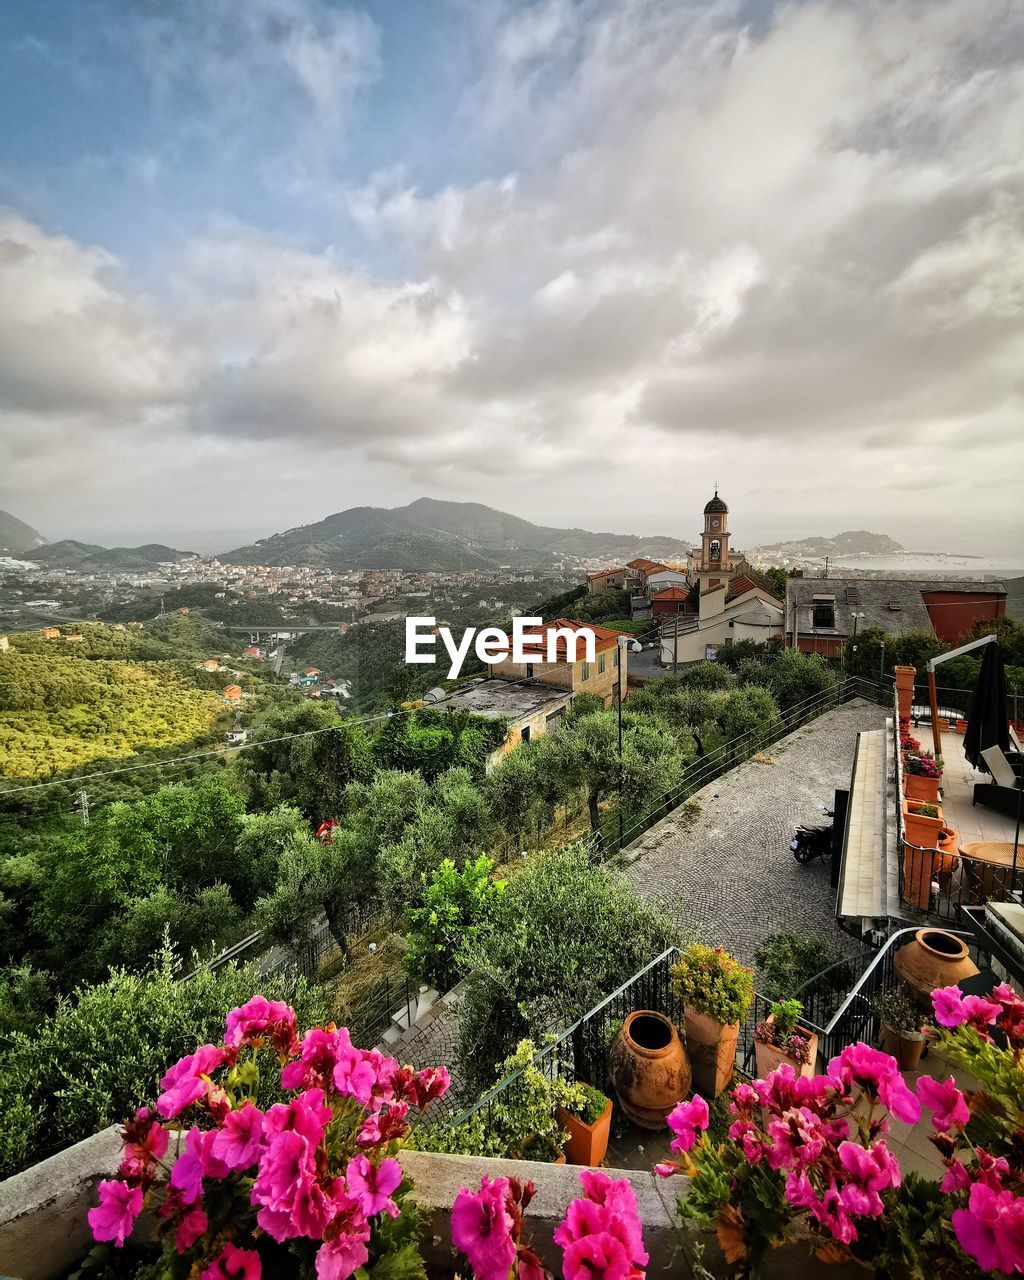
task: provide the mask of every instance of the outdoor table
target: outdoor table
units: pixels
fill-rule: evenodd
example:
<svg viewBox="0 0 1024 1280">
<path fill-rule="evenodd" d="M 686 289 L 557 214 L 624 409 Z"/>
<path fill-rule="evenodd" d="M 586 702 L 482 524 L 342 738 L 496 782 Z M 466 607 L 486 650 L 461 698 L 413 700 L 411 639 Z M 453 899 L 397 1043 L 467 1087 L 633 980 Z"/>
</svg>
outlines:
<svg viewBox="0 0 1024 1280">
<path fill-rule="evenodd" d="M 967 861 L 963 863 L 972 903 L 982 904 L 996 897 L 1005 897 L 1011 887 L 1014 846 L 1012 842 L 984 841 L 960 845 L 960 853 Z M 1018 867 L 1024 871 L 1024 847 L 1018 849 Z"/>
</svg>

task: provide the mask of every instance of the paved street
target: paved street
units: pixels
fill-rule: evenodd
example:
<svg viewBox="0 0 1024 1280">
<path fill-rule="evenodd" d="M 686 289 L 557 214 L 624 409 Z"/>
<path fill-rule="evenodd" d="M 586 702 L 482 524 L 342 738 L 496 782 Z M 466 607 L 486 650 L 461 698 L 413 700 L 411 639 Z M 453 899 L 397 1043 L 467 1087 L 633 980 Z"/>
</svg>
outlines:
<svg viewBox="0 0 1024 1280">
<path fill-rule="evenodd" d="M 701 813 L 694 820 L 683 807 L 652 828 L 631 848 L 626 873 L 642 894 L 672 915 L 684 929 L 698 927 L 705 942 L 724 947 L 751 965 L 757 945 L 768 934 L 786 927 L 849 947 L 851 941 L 834 922 L 835 891 L 829 886 L 829 868 L 825 859 L 801 867 L 793 857 L 788 844 L 796 824 L 822 822 L 817 803 L 831 804 L 835 787 L 849 785 L 857 732 L 885 726 L 885 710 L 857 699 L 814 720 L 770 748 L 766 754 L 776 763 L 746 762 L 697 793 Z"/>
</svg>

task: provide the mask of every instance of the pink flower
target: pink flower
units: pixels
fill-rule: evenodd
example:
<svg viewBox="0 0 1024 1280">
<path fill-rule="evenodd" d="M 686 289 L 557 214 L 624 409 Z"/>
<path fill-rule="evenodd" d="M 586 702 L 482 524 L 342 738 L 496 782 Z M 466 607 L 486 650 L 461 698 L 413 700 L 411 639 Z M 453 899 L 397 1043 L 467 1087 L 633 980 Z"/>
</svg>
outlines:
<svg viewBox="0 0 1024 1280">
<path fill-rule="evenodd" d="M 368 1226 L 364 1234 L 352 1233 L 344 1233 L 334 1236 L 323 1244 L 316 1254 L 316 1273 L 318 1280 L 347 1280 L 357 1269 L 365 1264 L 369 1256 L 366 1246 L 370 1234 Z"/>
<path fill-rule="evenodd" d="M 399 1209 L 390 1195 L 401 1184 L 402 1170 L 397 1160 L 388 1157 L 376 1167 L 366 1156 L 359 1154 L 348 1163 L 345 1174 L 345 1181 L 348 1192 L 358 1203 L 364 1215 L 369 1219 L 383 1211 L 393 1218 L 398 1218 Z"/>
<path fill-rule="evenodd" d="M 923 1103 L 933 1112 L 932 1123 L 938 1132 L 948 1132 L 951 1128 L 965 1126 L 970 1118 L 970 1114 L 964 1095 L 956 1088 L 955 1079 L 951 1076 L 942 1082 L 923 1075 L 918 1081 L 918 1095 Z"/>
<path fill-rule="evenodd" d="M 625 1280 L 633 1271 L 633 1266 L 622 1244 L 613 1236 L 605 1231 L 573 1242 L 566 1247 L 563 1256 L 563 1273 L 565 1280 Z"/>
<path fill-rule="evenodd" d="M 123 1132 L 125 1141 L 124 1164 L 140 1169 L 145 1173 L 153 1162 L 162 1158 L 166 1151 L 169 1143 L 169 1134 L 154 1116 L 150 1109 L 144 1107 L 137 1110 L 134 1118 L 125 1124 Z"/>
<path fill-rule="evenodd" d="M 378 1083 L 377 1074 L 373 1065 L 362 1051 L 354 1048 L 340 1053 L 333 1072 L 334 1086 L 342 1096 L 352 1097 L 364 1107 L 369 1107 L 374 1089 Z"/>
<path fill-rule="evenodd" d="M 984 1184 L 976 1183 L 971 1188 L 969 1206 L 953 1212 L 952 1223 L 959 1244 L 985 1271 L 996 1270 L 1012 1274 L 1024 1271 L 1024 1201 L 1009 1191 L 997 1192 Z"/>
<path fill-rule="evenodd" d="M 383 1145 L 402 1136 L 406 1130 L 405 1120 L 410 1106 L 405 1102 L 392 1105 L 386 1109 L 371 1115 L 365 1119 L 356 1137 L 357 1145 L 363 1147 L 374 1147 Z"/>
<path fill-rule="evenodd" d="M 331 1118 L 331 1111 L 324 1101 L 324 1092 L 319 1089 L 309 1089 L 286 1103 L 278 1103 L 271 1106 L 263 1117 L 264 1135 L 269 1138 L 281 1133 L 294 1131 L 302 1135 L 313 1148 L 322 1140 L 324 1130 Z"/>
<path fill-rule="evenodd" d="M 823 1226 L 840 1242 L 847 1244 L 858 1238 L 854 1223 L 834 1184 L 826 1191 L 820 1200 L 813 1198 L 807 1206 L 808 1210 L 818 1223 Z"/>
<path fill-rule="evenodd" d="M 163 1118 L 173 1118 L 207 1093 L 209 1082 L 204 1078 L 227 1060 L 228 1054 L 222 1049 L 209 1044 L 199 1047 L 194 1053 L 183 1058 L 166 1072 L 159 1083 L 163 1091 L 157 1100 L 157 1109 Z"/>
<path fill-rule="evenodd" d="M 300 1051 L 300 1060 L 287 1064 L 281 1072 L 281 1084 L 284 1089 L 315 1088 L 326 1090 L 333 1086 L 333 1075 L 338 1056 L 353 1049 L 347 1029 L 343 1028 L 328 1030 L 321 1028 L 310 1028 L 303 1038 Z"/>
<path fill-rule="evenodd" d="M 947 1193 L 954 1193 L 965 1190 L 971 1186 L 971 1179 L 967 1169 L 959 1159 L 951 1159 L 948 1164 L 946 1173 L 940 1185 L 940 1190 Z"/>
<path fill-rule="evenodd" d="M 977 995 L 969 995 L 963 998 L 962 1006 L 965 1017 L 968 1022 L 978 1033 L 984 1039 L 989 1040 L 988 1026 L 993 1025 L 1002 1013 L 1002 1006 Z"/>
<path fill-rule="evenodd" d="M 175 1249 L 179 1254 L 186 1253 L 208 1229 L 209 1224 L 206 1213 L 200 1206 L 196 1205 L 188 1209 L 179 1220 L 175 1229 Z"/>
<path fill-rule="evenodd" d="M 291 1007 L 280 1001 L 269 1001 L 261 996 L 255 996 L 245 1004 L 229 1012 L 226 1021 L 224 1042 L 227 1046 L 236 1048 L 245 1043 L 252 1044 L 268 1040 L 279 1053 L 292 1053 L 296 1045 L 297 1032 L 296 1015 Z"/>
<path fill-rule="evenodd" d="M 248 1168 L 257 1161 L 263 1145 L 263 1113 L 251 1103 L 229 1113 L 225 1118 L 221 1129 L 215 1133 L 211 1148 L 212 1155 L 218 1159 L 230 1170 Z"/>
<path fill-rule="evenodd" d="M 952 1028 L 960 1026 L 965 1020 L 966 1016 L 963 1007 L 963 998 L 960 990 L 956 985 L 932 990 L 931 997 L 936 1021 L 941 1027 Z"/>
<path fill-rule="evenodd" d="M 441 1098 L 450 1088 L 450 1074 L 444 1066 L 434 1068 L 421 1070 L 414 1075 L 407 1088 L 407 1095 L 414 1106 L 423 1109 L 433 1100 Z"/>
<path fill-rule="evenodd" d="M 123 1247 L 125 1239 L 132 1234 L 135 1221 L 142 1209 L 143 1193 L 139 1187 L 130 1187 L 121 1181 L 105 1180 L 98 1185 L 99 1205 L 89 1210 L 87 1217 L 95 1241 L 113 1241 L 117 1248 Z"/>
<path fill-rule="evenodd" d="M 506 1280 L 516 1256 L 516 1244 L 513 1238 L 513 1220 L 507 1206 L 510 1185 L 505 1177 L 491 1181 L 485 1174 L 478 1192 L 471 1192 L 467 1187 L 460 1188 L 452 1208 L 451 1219 L 452 1239 L 457 1248 L 466 1254 L 477 1280 Z"/>
<path fill-rule="evenodd" d="M 853 1082 L 876 1094 L 891 1113 L 904 1123 L 915 1124 L 920 1117 L 920 1102 L 907 1086 L 893 1057 L 862 1043 L 857 1043 L 846 1048 L 828 1063 L 828 1074 L 835 1086 L 848 1091 Z"/>
<path fill-rule="evenodd" d="M 594 1265 L 603 1257 L 608 1267 L 614 1269 L 620 1261 L 620 1254 L 608 1241 L 615 1242 L 620 1246 L 629 1268 L 638 1269 L 648 1263 L 648 1254 L 644 1249 L 635 1193 L 627 1179 L 614 1180 L 600 1170 L 583 1169 L 578 1176 L 586 1196 L 570 1202 L 565 1217 L 553 1234 L 554 1241 L 564 1250 L 564 1269 L 567 1277 L 570 1269 Z M 605 1243 L 599 1247 L 575 1248 L 588 1240 L 599 1240 Z"/>
<path fill-rule="evenodd" d="M 676 1153 L 688 1152 L 697 1140 L 698 1132 L 704 1131 L 708 1128 L 710 1117 L 708 1104 L 699 1094 L 695 1094 L 691 1101 L 679 1103 L 667 1118 L 667 1125 L 676 1136 L 671 1143 L 671 1150 Z"/>
<path fill-rule="evenodd" d="M 201 1272 L 200 1280 L 259 1280 L 261 1273 L 261 1265 L 259 1257 L 256 1251 L 241 1249 L 229 1241 L 215 1260 Z"/>
</svg>

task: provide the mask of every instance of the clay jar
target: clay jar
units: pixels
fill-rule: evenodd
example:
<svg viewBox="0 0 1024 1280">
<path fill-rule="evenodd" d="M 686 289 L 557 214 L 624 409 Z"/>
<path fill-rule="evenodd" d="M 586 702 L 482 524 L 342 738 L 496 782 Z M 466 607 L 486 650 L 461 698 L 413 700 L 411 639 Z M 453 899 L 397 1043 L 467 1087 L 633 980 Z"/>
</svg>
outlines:
<svg viewBox="0 0 1024 1280">
<path fill-rule="evenodd" d="M 642 1010 L 628 1015 L 613 1042 L 609 1056 L 610 1074 L 624 1112 L 636 1124 L 651 1131 L 664 1128 L 666 1117 L 690 1091 L 691 1069 L 687 1055 L 675 1027 L 667 1017 L 654 1011 Z"/>
<path fill-rule="evenodd" d="M 931 994 L 933 990 L 954 985 L 977 974 L 979 970 L 970 958 L 967 947 L 961 939 L 944 930 L 925 928 L 917 931 L 913 940 L 898 949 L 893 961 L 895 972 L 922 1008 L 931 1010 Z"/>
</svg>

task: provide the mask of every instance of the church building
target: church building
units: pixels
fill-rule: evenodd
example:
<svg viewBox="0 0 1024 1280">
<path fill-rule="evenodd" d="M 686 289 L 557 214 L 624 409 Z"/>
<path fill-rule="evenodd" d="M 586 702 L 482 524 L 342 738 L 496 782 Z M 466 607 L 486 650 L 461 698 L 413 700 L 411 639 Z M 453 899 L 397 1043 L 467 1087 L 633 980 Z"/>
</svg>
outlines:
<svg viewBox="0 0 1024 1280">
<path fill-rule="evenodd" d="M 743 559 L 730 552 L 729 508 L 716 490 L 704 509 L 704 524 L 699 543 L 691 551 L 683 588 L 678 583 L 650 595 L 651 617 L 660 620 L 661 662 L 666 665 L 679 665 L 714 658 L 720 646 L 748 639 L 760 644 L 784 632 L 784 603 L 775 596 L 764 581 Z"/>
</svg>

